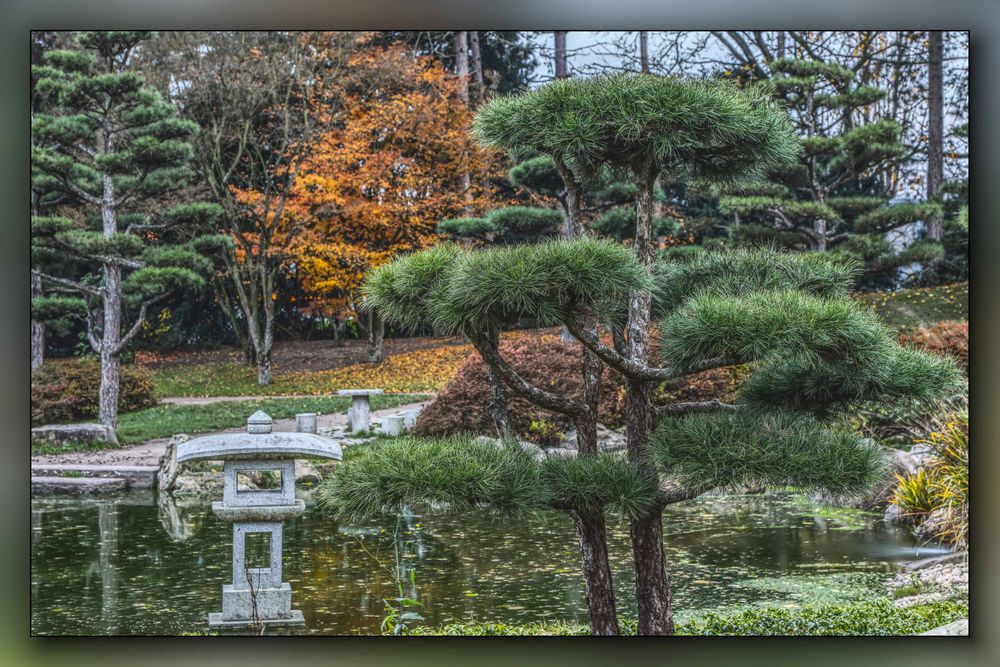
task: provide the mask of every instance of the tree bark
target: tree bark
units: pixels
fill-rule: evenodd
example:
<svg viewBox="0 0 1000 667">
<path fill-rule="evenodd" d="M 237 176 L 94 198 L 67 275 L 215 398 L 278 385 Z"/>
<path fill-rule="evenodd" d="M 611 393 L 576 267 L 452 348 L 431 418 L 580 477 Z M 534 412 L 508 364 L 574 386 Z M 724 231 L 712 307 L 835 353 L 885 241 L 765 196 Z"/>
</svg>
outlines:
<svg viewBox="0 0 1000 667">
<path fill-rule="evenodd" d="M 479 36 L 479 31 L 471 31 L 469 34 L 469 39 L 472 57 L 472 76 L 476 86 L 476 99 L 481 102 L 485 96 L 485 87 Z"/>
<path fill-rule="evenodd" d="M 568 68 L 566 39 L 567 31 L 554 31 L 554 57 L 555 79 L 563 79 L 569 77 Z"/>
<path fill-rule="evenodd" d="M 269 352 L 265 352 L 257 355 L 258 381 L 258 386 L 269 386 L 273 381 L 271 360 L 271 356 Z"/>
<path fill-rule="evenodd" d="M 458 93 L 460 98 L 464 103 L 468 104 L 469 100 L 469 86 L 468 31 L 456 31 L 454 39 L 455 59 L 456 64 L 455 69 L 456 77 L 458 81 Z"/>
<path fill-rule="evenodd" d="M 469 88 L 468 31 L 456 31 L 454 39 L 455 61 L 455 71 L 458 84 L 458 97 L 467 107 L 470 101 Z M 467 214 L 471 213 L 472 194 L 471 189 L 471 176 L 467 167 L 460 173 L 460 186 L 466 205 L 463 210 Z"/>
<path fill-rule="evenodd" d="M 506 389 L 500 376 L 491 366 L 487 366 L 488 378 L 490 384 L 491 394 L 489 409 L 498 437 L 503 438 L 509 438 L 516 437 L 510 421 Z"/>
<path fill-rule="evenodd" d="M 580 544 L 589 620 L 592 635 L 617 636 L 620 632 L 617 616 L 615 597 L 608 553 L 606 525 L 603 512 L 570 511 Z M 584 347 L 582 369 L 584 378 L 583 399 L 589 411 L 574 420 L 577 433 L 578 457 L 598 456 L 597 421 L 601 376 L 603 368 L 601 361 L 589 350 Z M 589 318 L 584 325 L 590 330 L 596 331 L 598 327 L 597 318 Z"/>
<path fill-rule="evenodd" d="M 939 31 L 928 31 L 928 138 L 926 197 L 929 202 L 938 196 L 943 180 L 943 33 Z M 928 222 L 928 236 L 935 241 L 941 241 L 943 234 L 941 219 L 934 218 Z"/>
<path fill-rule="evenodd" d="M 121 337 L 121 266 L 111 261 L 105 261 L 103 265 L 104 284 L 102 289 L 103 325 L 100 347 L 101 383 L 99 394 L 99 422 L 103 425 L 116 429 L 117 425 L 119 390 L 120 390 L 119 345 Z M 102 210 L 102 231 L 105 239 L 112 238 L 117 231 L 117 219 L 115 205 L 115 189 L 111 175 L 106 173 L 103 177 Z M 112 142 L 105 136 L 105 147 L 108 152 L 113 150 Z"/>
<path fill-rule="evenodd" d="M 670 582 L 665 560 L 661 509 L 658 507 L 645 517 L 630 521 L 630 531 L 633 548 L 633 556 L 636 569 L 636 595 L 638 610 L 638 635 L 674 635 L 674 630 Z"/>
<path fill-rule="evenodd" d="M 333 326 L 334 336 L 334 343 L 335 347 L 342 347 L 345 345 L 346 331 L 346 318 L 338 318 Z"/>
<path fill-rule="evenodd" d="M 372 310 L 369 316 L 368 339 L 367 353 L 370 362 L 374 364 L 380 363 L 384 358 L 383 340 L 384 336 L 384 322 L 377 312 Z"/>
<path fill-rule="evenodd" d="M 815 246 L 816 250 L 822 252 L 827 250 L 827 221 L 824 219 L 816 219 L 813 223 L 813 229 L 815 236 Z"/>
<path fill-rule="evenodd" d="M 621 634 L 617 618 L 613 585 L 606 540 L 606 527 L 603 515 L 599 513 L 582 513 L 574 510 L 570 512 L 580 542 L 582 567 L 585 584 L 585 592 L 588 609 L 588 617 L 592 636 L 616 636 Z"/>
<path fill-rule="evenodd" d="M 120 389 L 119 353 L 116 351 L 120 341 L 121 305 L 121 269 L 116 265 L 109 263 L 104 266 L 105 286 L 103 296 L 103 328 L 100 348 L 101 380 L 99 395 L 99 423 L 117 429 L 118 404 Z"/>
<path fill-rule="evenodd" d="M 31 371 L 34 372 L 41 366 L 44 360 L 44 324 L 39 320 L 31 318 Z M 42 285 L 41 276 L 32 273 L 31 278 L 31 296 L 32 300 L 42 295 Z"/>
<path fill-rule="evenodd" d="M 635 587 L 638 605 L 638 635 L 670 635 L 673 631 L 670 585 L 664 556 L 661 512 L 657 507 L 646 517 L 630 520 L 630 527 L 635 567 Z M 627 385 L 625 418 L 628 456 L 641 474 L 657 475 L 649 449 L 651 415 L 652 381 L 629 379 Z M 636 185 L 636 234 L 634 248 L 639 263 L 649 271 L 653 267 L 654 255 L 651 237 L 652 208 L 652 193 L 656 175 L 655 165 L 642 163 L 633 169 Z M 651 294 L 645 290 L 637 290 L 630 295 L 628 324 L 626 329 L 625 352 L 629 360 L 642 364 L 648 363 L 649 332 L 651 316 Z"/>
<path fill-rule="evenodd" d="M 489 409 L 499 438 L 515 438 L 516 434 L 511 424 L 506 387 L 501 376 L 491 364 L 487 363 L 488 380 L 490 384 L 491 394 Z M 500 332 L 498 328 L 488 332 L 488 344 L 498 351 Z"/>
<path fill-rule="evenodd" d="M 642 73 L 650 73 L 648 49 L 648 31 L 639 31 L 640 59 L 640 68 Z"/>
<path fill-rule="evenodd" d="M 265 274 L 262 278 L 262 297 L 264 316 L 261 340 L 261 347 L 256 352 L 258 367 L 258 386 L 269 386 L 272 382 L 271 354 L 274 340 L 274 301 L 272 297 L 272 276 Z M 263 267 L 262 274 L 267 270 Z M 262 261 L 266 262 L 266 258 Z"/>
<path fill-rule="evenodd" d="M 566 187 L 564 224 L 561 236 L 566 239 L 583 237 L 585 233 L 582 214 L 583 194 L 583 189 L 577 182 L 573 174 L 565 164 L 557 160 L 554 164 Z M 563 325 L 561 335 L 562 342 L 567 343 L 575 342 L 574 338 L 565 325 Z"/>
</svg>

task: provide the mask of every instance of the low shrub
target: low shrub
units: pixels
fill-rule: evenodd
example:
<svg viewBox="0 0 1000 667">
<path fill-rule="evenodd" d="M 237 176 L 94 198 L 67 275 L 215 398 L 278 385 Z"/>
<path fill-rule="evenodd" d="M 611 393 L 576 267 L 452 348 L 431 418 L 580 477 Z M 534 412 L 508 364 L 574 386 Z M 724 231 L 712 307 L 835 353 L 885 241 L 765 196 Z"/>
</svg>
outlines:
<svg viewBox="0 0 1000 667">
<path fill-rule="evenodd" d="M 98 360 L 91 357 L 47 361 L 32 375 L 31 394 L 31 421 L 33 426 L 54 423 L 64 423 L 96 416 L 98 412 L 101 372 Z M 119 412 L 129 412 L 158 405 L 152 373 L 142 367 L 124 364 L 119 367 L 121 372 L 119 403 Z"/>
<path fill-rule="evenodd" d="M 791 610 L 783 609 L 750 609 L 726 615 L 710 613 L 697 620 L 677 623 L 676 635 L 723 636 L 897 636 L 917 634 L 968 616 L 968 606 L 962 602 L 940 601 L 903 608 L 896 607 L 890 599 L 880 599 L 870 603 Z M 410 629 L 407 634 L 413 636 L 572 636 L 590 634 L 587 626 L 564 623 L 513 625 L 499 623 L 471 624 L 451 624 L 436 628 L 421 627 Z M 636 624 L 634 620 L 622 619 L 622 634 L 635 634 Z"/>
<path fill-rule="evenodd" d="M 907 332 L 902 333 L 899 337 L 900 344 L 907 345 L 945 356 L 953 357 L 968 377 L 969 369 L 969 326 L 967 322 L 945 320 L 929 327 L 919 327 Z"/>
<path fill-rule="evenodd" d="M 434 436 L 468 432 L 496 435 L 489 408 L 491 394 L 486 365 L 478 354 L 472 354 L 462 365 L 454 377 L 421 413 L 414 431 L 417 435 Z M 547 334 L 539 336 L 520 333 L 503 337 L 500 352 L 516 371 L 536 386 L 579 399 L 582 395 L 583 383 L 581 369 L 582 351 L 580 345 L 562 342 L 558 335 Z M 571 421 L 565 416 L 543 410 L 509 390 L 509 408 L 513 427 L 521 437 L 548 445 L 561 439 L 562 432 L 572 428 Z M 624 384 L 620 375 L 605 368 L 601 391 L 600 421 L 613 426 L 620 422 L 624 408 Z"/>
</svg>

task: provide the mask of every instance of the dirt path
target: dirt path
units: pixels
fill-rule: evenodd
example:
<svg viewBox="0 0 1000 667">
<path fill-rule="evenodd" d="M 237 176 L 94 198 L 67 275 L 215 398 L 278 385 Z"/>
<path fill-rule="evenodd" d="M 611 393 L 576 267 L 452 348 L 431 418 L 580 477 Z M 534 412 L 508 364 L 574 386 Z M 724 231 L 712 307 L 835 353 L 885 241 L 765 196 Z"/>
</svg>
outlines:
<svg viewBox="0 0 1000 667">
<path fill-rule="evenodd" d="M 116 449 L 97 451 L 38 456 L 32 457 L 32 464 L 90 464 L 109 465 L 113 464 L 126 465 L 157 465 L 170 438 L 160 438 L 139 444 Z M 330 428 L 334 429 L 346 427 L 346 412 L 320 415 L 316 419 L 318 429 Z M 430 401 L 426 400 L 371 412 L 373 420 L 385 415 L 411 409 L 420 409 Z M 279 432 L 295 432 L 295 418 L 274 420 L 273 430 Z M 222 400 L 239 400 L 239 397 L 206 398 L 183 399 L 193 401 L 216 402 Z M 243 431 L 243 427 L 225 430 L 231 433 Z M 203 403 L 185 403 L 189 404 L 205 404 Z"/>
<path fill-rule="evenodd" d="M 292 399 L 292 398 L 313 399 L 317 398 L 317 395 L 301 394 L 289 394 L 269 396 L 265 395 L 251 396 L 226 396 L 204 397 L 190 397 L 186 396 L 174 397 L 167 397 L 160 399 L 161 403 L 165 403 L 183 406 L 199 406 L 231 401 L 254 401 Z"/>
</svg>

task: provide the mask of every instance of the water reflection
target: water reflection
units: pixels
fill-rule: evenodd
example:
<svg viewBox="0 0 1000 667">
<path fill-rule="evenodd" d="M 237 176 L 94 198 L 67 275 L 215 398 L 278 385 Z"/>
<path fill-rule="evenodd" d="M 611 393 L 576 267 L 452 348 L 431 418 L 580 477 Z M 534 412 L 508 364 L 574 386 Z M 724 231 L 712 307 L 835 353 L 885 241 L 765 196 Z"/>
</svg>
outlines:
<svg viewBox="0 0 1000 667">
<path fill-rule="evenodd" d="M 336 524 L 310 506 L 302 516 L 285 523 L 285 571 L 293 590 L 293 605 L 304 612 L 307 628 L 295 632 L 319 634 L 377 634 L 384 611 L 383 598 L 397 596 L 396 577 L 405 582 L 405 595 L 419 597 L 426 622 L 433 625 L 458 621 L 585 621 L 582 583 L 578 574 L 576 542 L 570 519 L 560 513 L 543 513 L 504 525 L 475 514 L 421 516 L 411 512 L 363 525 Z M 206 613 L 219 609 L 229 566 L 231 530 L 211 513 L 209 501 L 182 501 L 133 493 L 110 500 L 37 499 L 32 502 L 32 631 L 37 634 L 170 634 L 206 630 Z M 665 517 L 666 546 L 678 608 L 686 615 L 753 604 L 792 606 L 809 603 L 850 601 L 870 597 L 897 562 L 934 554 L 934 548 L 917 548 L 906 531 L 885 526 L 876 514 L 821 508 L 798 496 L 755 495 L 705 498 L 672 507 Z M 611 524 L 609 543 L 622 614 L 632 615 L 632 577 L 627 524 Z"/>
</svg>

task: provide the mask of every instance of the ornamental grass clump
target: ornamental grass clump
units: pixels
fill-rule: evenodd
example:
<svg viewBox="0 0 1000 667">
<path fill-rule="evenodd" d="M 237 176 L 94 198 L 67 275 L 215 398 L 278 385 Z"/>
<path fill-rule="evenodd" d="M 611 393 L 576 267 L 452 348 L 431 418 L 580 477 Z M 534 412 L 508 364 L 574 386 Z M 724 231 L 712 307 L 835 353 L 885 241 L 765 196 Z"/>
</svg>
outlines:
<svg viewBox="0 0 1000 667">
<path fill-rule="evenodd" d="M 931 450 L 926 464 L 911 475 L 897 476 L 898 483 L 892 501 L 917 522 L 922 522 L 922 532 L 960 548 L 966 548 L 968 541 L 969 482 L 969 419 L 966 410 L 952 415 L 945 421 L 926 439 L 916 442 L 929 446 Z"/>
</svg>

